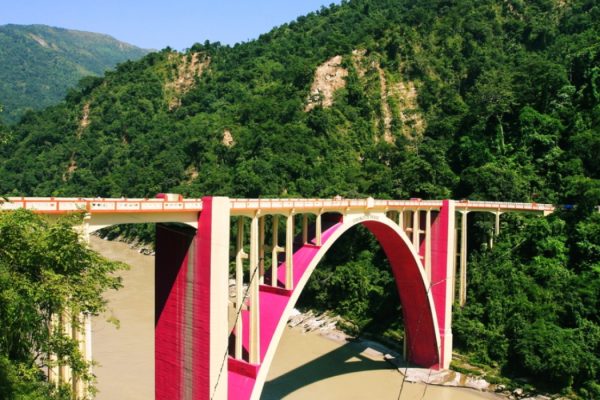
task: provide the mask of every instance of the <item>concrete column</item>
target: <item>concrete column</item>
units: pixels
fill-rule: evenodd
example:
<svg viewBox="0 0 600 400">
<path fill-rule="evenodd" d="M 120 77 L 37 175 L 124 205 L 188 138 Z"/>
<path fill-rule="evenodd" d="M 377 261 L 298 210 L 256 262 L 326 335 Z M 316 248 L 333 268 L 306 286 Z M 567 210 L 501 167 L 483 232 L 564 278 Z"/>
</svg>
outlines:
<svg viewBox="0 0 600 400">
<path fill-rule="evenodd" d="M 259 245 L 258 241 L 259 231 L 258 217 L 254 216 L 251 221 L 250 238 L 250 279 L 249 286 L 250 300 L 249 304 L 250 310 L 249 354 L 249 362 L 252 364 L 260 364 L 260 316 L 259 293 Z"/>
<path fill-rule="evenodd" d="M 258 256 L 259 260 L 259 268 L 260 284 L 264 284 L 264 277 L 265 271 L 264 266 L 265 244 L 265 216 L 259 218 L 259 252 Z"/>
<path fill-rule="evenodd" d="M 287 216 L 286 229 L 286 245 L 285 249 L 286 255 L 286 264 L 285 283 L 285 287 L 288 291 L 293 289 L 293 229 L 294 229 L 293 225 L 294 217 L 292 212 Z"/>
<path fill-rule="evenodd" d="M 498 236 L 500 233 L 500 216 L 502 213 L 498 211 L 498 212 L 495 213 L 495 236 Z"/>
<path fill-rule="evenodd" d="M 92 321 L 90 315 L 84 315 L 83 319 L 84 341 L 83 345 L 86 362 L 90 363 L 90 373 L 93 373 L 93 367 L 91 366 L 92 360 Z M 85 394 L 87 394 L 89 389 L 86 384 L 81 386 Z"/>
<path fill-rule="evenodd" d="M 243 295 L 243 260 L 248 258 L 248 254 L 244 252 L 244 222 L 243 217 L 239 216 L 237 224 L 237 234 L 236 238 L 237 242 L 236 247 L 236 293 L 235 310 L 236 314 L 235 335 L 235 344 L 234 357 L 237 359 L 242 359 L 242 347 L 243 321 L 241 314 L 244 300 Z"/>
<path fill-rule="evenodd" d="M 70 338 L 72 337 L 72 326 L 71 321 L 72 317 L 69 311 L 64 311 L 61 317 L 61 327 L 63 335 L 64 335 Z M 71 368 L 68 365 L 61 363 L 60 368 L 61 382 L 67 384 L 72 384 L 73 376 Z"/>
<path fill-rule="evenodd" d="M 47 355 L 52 366 L 48 370 L 48 378 L 49 382 L 56 386 L 60 384 L 60 373 L 59 368 L 57 363 L 58 361 L 56 354 L 51 353 Z M 50 318 L 50 328 L 51 333 L 60 328 L 59 327 L 59 316 L 56 314 L 52 314 Z"/>
<path fill-rule="evenodd" d="M 277 273 L 278 263 L 278 254 L 283 251 L 283 248 L 278 245 L 279 215 L 273 215 L 272 240 L 272 257 L 271 274 L 272 286 L 277 287 L 278 285 L 278 277 Z"/>
<path fill-rule="evenodd" d="M 307 214 L 303 214 L 302 217 L 302 230 L 303 244 L 306 244 L 308 241 L 308 216 Z"/>
<path fill-rule="evenodd" d="M 412 237 L 413 247 L 418 254 L 419 250 L 420 240 L 420 211 L 418 210 L 414 210 L 413 212 Z"/>
<path fill-rule="evenodd" d="M 83 328 L 84 316 L 80 315 L 73 318 L 71 337 L 78 343 L 78 348 L 83 358 L 85 359 L 85 345 L 83 342 L 85 337 L 82 333 Z M 80 399 L 84 398 L 85 394 L 84 388 L 84 384 L 81 378 L 78 374 L 73 374 L 72 390 L 74 399 Z"/>
<path fill-rule="evenodd" d="M 497 212 L 494 212 L 495 218 L 495 223 L 494 234 L 490 239 L 490 249 L 493 249 L 494 239 L 499 236 L 500 232 L 500 215 L 503 214 L 499 211 L 495 211 Z"/>
<path fill-rule="evenodd" d="M 456 290 L 456 278 L 458 275 L 458 271 L 457 269 L 458 265 L 457 261 L 459 256 L 459 252 L 458 248 L 459 244 L 458 237 L 458 227 L 454 227 L 454 239 L 455 237 L 453 248 L 453 264 L 452 297 L 452 303 L 454 304 L 457 295 Z"/>
<path fill-rule="evenodd" d="M 321 215 L 322 217 L 322 212 L 319 212 L 316 217 L 315 226 L 315 242 L 316 246 L 321 246 L 322 244 L 322 220 Z"/>
<path fill-rule="evenodd" d="M 464 306 L 466 302 L 467 270 L 467 217 L 468 211 L 461 211 L 461 239 L 460 262 L 460 281 L 459 298 L 459 302 L 460 306 Z"/>
<path fill-rule="evenodd" d="M 404 211 L 402 208 L 399 212 L 398 210 L 398 224 L 401 230 L 404 230 Z"/>
</svg>

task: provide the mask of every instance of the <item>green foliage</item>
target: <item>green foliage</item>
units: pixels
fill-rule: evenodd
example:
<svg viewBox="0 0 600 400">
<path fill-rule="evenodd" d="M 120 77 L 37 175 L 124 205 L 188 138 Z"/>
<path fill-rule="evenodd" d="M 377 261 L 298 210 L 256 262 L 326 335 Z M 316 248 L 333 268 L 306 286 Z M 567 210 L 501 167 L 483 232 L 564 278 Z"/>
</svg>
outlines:
<svg viewBox="0 0 600 400">
<path fill-rule="evenodd" d="M 0 102 L 5 104 L 4 121 L 11 123 L 16 122 L 28 110 L 38 110 L 57 103 L 64 98 L 69 88 L 74 87 L 80 79 L 88 75 L 100 75 L 117 64 L 128 59 L 137 59 L 149 52 L 118 41 L 106 35 L 50 27 L 42 25 L 31 25 L 25 26 L 8 24 L 0 27 Z"/>
<path fill-rule="evenodd" d="M 402 324 L 400 306 L 395 282 L 390 268 L 381 249 L 378 249 L 375 238 L 364 228 L 358 227 L 355 232 L 343 235 L 314 272 L 300 300 L 301 306 L 316 308 L 324 311 L 331 310 L 351 321 L 359 332 L 390 336 L 401 330 Z M 365 246 L 371 250 L 364 250 Z"/>
<path fill-rule="evenodd" d="M 597 310 L 600 290 L 600 271 L 596 250 L 600 236 L 592 234 L 598 228 L 598 214 L 593 214 L 576 224 L 575 229 L 569 229 L 564 220 L 557 216 L 546 219 L 537 218 L 526 221 L 522 230 L 510 229 L 492 251 L 483 252 L 469 264 L 469 299 L 466 306 L 456 311 L 453 329 L 458 345 L 471 353 L 474 360 L 498 363 L 509 376 L 532 376 L 540 386 L 552 389 L 592 387 L 600 378 L 600 327 Z M 585 264 L 586 272 L 578 273 L 582 268 Z"/>
<path fill-rule="evenodd" d="M 102 295 L 108 289 L 116 289 L 121 286 L 120 279 L 111 274 L 124 266 L 120 264 L 105 260 L 89 249 L 80 240 L 72 225 L 81 222 L 81 218 L 71 217 L 52 222 L 27 211 L 0 213 L 0 392 L 8 398 L 21 399 L 47 398 L 64 399 L 70 398 L 68 387 L 55 388 L 48 383 L 42 371 L 57 364 L 69 365 L 74 373 L 85 381 L 93 383 L 93 376 L 89 374 L 88 363 L 81 355 L 78 343 L 64 334 L 61 330 L 50 328 L 61 316 L 97 315 L 105 309 L 106 302 Z M 79 326 L 80 321 L 73 318 L 73 326 Z M 56 362 L 50 358 L 50 353 L 56 355 Z"/>
<path fill-rule="evenodd" d="M 18 124 L 0 133 L 0 193 L 40 196 L 152 197 L 159 192 L 179 192 L 186 196 L 223 195 L 234 197 L 316 197 L 457 198 L 549 202 L 568 205 L 568 210 L 548 219 L 523 220 L 511 217 L 493 251 L 483 249 L 493 227 L 480 215 L 471 221 L 469 244 L 480 253 L 472 260 L 469 276 L 469 304 L 455 315 L 456 342 L 480 361 L 502 365 L 507 373 L 530 376 L 540 381 L 550 377 L 557 390 L 572 387 L 591 399 L 598 394 L 597 326 L 600 322 L 598 218 L 594 211 L 600 200 L 599 151 L 600 123 L 599 68 L 600 7 L 593 1 L 473 1 L 353 0 L 327 7 L 279 27 L 253 41 L 229 46 L 206 42 L 180 54 L 167 48 L 135 62 L 124 63 L 101 78 L 87 78 L 68 94 L 64 102 L 40 112 L 28 112 Z M 371 237 L 358 230 L 356 239 L 343 239 L 336 251 L 318 268 L 306 291 L 305 305 L 337 311 L 354 320 L 363 332 L 399 328 L 396 289 L 381 251 Z M 344 86 L 334 94 L 332 106 L 319 105 L 305 112 L 316 68 L 338 54 L 347 73 Z M 194 58 L 205 64 L 201 73 L 179 74 Z M 150 237 L 147 229 L 122 228 L 118 234 Z M 175 89 L 173 82 L 191 75 L 186 89 Z"/>
</svg>

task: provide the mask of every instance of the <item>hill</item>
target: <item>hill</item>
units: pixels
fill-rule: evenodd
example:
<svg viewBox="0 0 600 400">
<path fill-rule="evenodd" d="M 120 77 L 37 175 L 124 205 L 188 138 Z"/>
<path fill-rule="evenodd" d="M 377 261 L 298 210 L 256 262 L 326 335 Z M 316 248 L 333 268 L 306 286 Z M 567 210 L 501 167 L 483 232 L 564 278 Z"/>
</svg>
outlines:
<svg viewBox="0 0 600 400">
<path fill-rule="evenodd" d="M 75 86 L 80 79 L 89 75 L 100 75 L 117 64 L 130 59 L 139 59 L 149 51 L 119 41 L 107 35 L 52 27 L 41 25 L 9 25 L 0 26 L 0 102 L 4 107 L 3 119 L 8 122 L 15 122 L 28 109 L 42 109 L 63 99 L 69 88 Z"/>
<path fill-rule="evenodd" d="M 409 198 L 456 198 L 548 202 L 576 205 L 547 219 L 512 219 L 492 250 L 484 247 L 493 223 L 484 217 L 469 218 L 470 248 L 476 253 L 469 271 L 469 304 L 455 316 L 455 341 L 476 362 L 494 365 L 510 376 L 528 376 L 557 390 L 577 390 L 588 399 L 600 396 L 600 237 L 600 221 L 593 207 L 600 203 L 600 77 L 600 7 L 595 0 L 481 0 L 352 0 L 303 16 L 249 42 L 230 46 L 207 42 L 193 45 L 185 54 L 166 49 L 123 64 L 101 77 L 84 79 L 60 104 L 26 115 L 18 125 L 3 128 L 0 152 L 0 192 L 7 195 L 149 197 L 159 192 L 179 192 L 188 197 L 223 195 L 234 197 L 275 196 Z M 314 307 L 333 308 L 355 322 L 358 329 L 402 335 L 397 320 L 394 284 L 382 252 L 364 231 L 346 238 L 317 271 L 304 301 Z"/>
</svg>

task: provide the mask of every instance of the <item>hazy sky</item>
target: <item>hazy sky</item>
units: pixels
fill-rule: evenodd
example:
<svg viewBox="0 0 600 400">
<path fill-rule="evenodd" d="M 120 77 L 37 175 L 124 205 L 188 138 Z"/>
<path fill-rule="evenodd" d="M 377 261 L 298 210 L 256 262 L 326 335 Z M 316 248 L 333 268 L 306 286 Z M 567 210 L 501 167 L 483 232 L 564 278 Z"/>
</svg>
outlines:
<svg viewBox="0 0 600 400">
<path fill-rule="evenodd" d="M 207 40 L 230 44 L 256 38 L 274 27 L 293 20 L 297 17 L 333 3 L 339 4 L 340 0 L 203 0 L 52 0 L 1 0 L 0 5 L 0 25 L 9 24 L 40 24 L 108 34 L 118 39 L 144 48 L 161 49 L 168 46 L 178 50 L 191 47 L 193 43 Z"/>
</svg>

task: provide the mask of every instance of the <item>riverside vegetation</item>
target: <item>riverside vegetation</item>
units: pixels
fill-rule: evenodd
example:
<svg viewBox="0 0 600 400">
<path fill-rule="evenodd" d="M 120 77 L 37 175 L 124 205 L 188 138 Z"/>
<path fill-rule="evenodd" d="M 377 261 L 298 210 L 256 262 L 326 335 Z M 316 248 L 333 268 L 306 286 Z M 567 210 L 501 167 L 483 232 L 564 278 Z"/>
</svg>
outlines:
<svg viewBox="0 0 600 400">
<path fill-rule="evenodd" d="M 493 228 L 492 215 L 469 218 L 471 252 L 468 302 L 464 308 L 455 307 L 454 330 L 456 347 L 473 363 L 491 365 L 510 377 L 523 378 L 543 389 L 591 399 L 600 396 L 600 214 L 594 210 L 600 202 L 600 8 L 594 0 L 484 0 L 475 2 L 464 0 L 350 0 L 311 13 L 248 42 L 229 46 L 204 41 L 179 54 L 168 48 L 120 66 L 103 77 L 83 79 L 61 102 L 40 112 L 26 114 L 18 124 L 2 127 L 0 158 L 0 192 L 11 195 L 140 197 L 175 191 L 191 198 L 208 194 L 238 197 L 308 197 L 453 198 L 549 202 L 567 206 L 548 218 L 503 215 L 502 233 L 491 250 L 485 244 Z M 353 322 L 355 330 L 400 339 L 402 330 L 394 284 L 385 257 L 373 238 L 360 229 L 342 238 L 312 278 L 301 302 L 310 307 L 334 310 Z M 118 227 L 121 233 L 151 240 L 150 227 Z"/>
<path fill-rule="evenodd" d="M 73 228 L 73 224 L 81 223 L 81 216 L 66 217 L 51 223 L 27 210 L 0 214 L 0 399 L 11 399 L 30 400 L 48 398 L 65 400 L 72 399 L 69 385 L 53 386 L 46 381 L 45 372 L 59 364 L 70 366 L 74 374 L 93 388 L 94 378 L 89 372 L 89 364 L 79 350 L 79 343 L 68 336 L 59 322 L 60 316 L 97 315 L 106 309 L 106 302 L 102 294 L 107 290 L 121 287 L 120 279 L 111 273 L 126 267 L 119 263 L 105 260 L 79 240 L 78 235 Z M 73 326 L 84 329 L 75 318 Z"/>
</svg>

